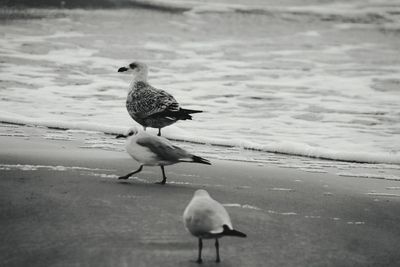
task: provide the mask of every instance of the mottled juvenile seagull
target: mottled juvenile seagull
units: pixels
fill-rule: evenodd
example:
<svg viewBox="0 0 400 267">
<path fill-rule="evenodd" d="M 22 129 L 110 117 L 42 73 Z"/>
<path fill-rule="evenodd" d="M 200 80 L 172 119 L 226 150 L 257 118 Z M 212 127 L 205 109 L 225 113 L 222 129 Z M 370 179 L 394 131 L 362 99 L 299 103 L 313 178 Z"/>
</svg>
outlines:
<svg viewBox="0 0 400 267">
<path fill-rule="evenodd" d="M 133 119 L 144 127 L 144 131 L 148 127 L 159 129 L 158 134 L 160 137 L 162 128 L 172 124 L 179 120 L 191 120 L 192 116 L 189 114 L 202 112 L 203 111 L 186 109 L 181 108 L 173 96 L 163 90 L 157 89 L 148 84 L 147 80 L 148 68 L 146 64 L 141 62 L 134 62 L 125 67 L 118 68 L 118 72 L 125 72 L 132 73 L 134 77 L 129 87 L 129 91 L 126 102 L 126 106 L 129 114 Z"/>
<path fill-rule="evenodd" d="M 166 139 L 162 137 L 155 136 L 139 130 L 135 126 L 129 130 L 127 135 L 119 135 L 115 138 L 127 138 L 126 144 L 126 148 L 131 157 L 140 163 L 140 166 L 137 170 L 120 177 L 118 179 L 127 179 L 132 175 L 141 171 L 144 166 L 160 166 L 162 171 L 163 179 L 159 184 L 165 184 L 167 178 L 165 174 L 164 166 L 184 162 L 200 163 L 204 164 L 211 165 L 209 161 L 203 158 L 193 155 L 181 148 L 175 146 Z"/>
<path fill-rule="evenodd" d="M 199 239 L 199 249 L 197 262 L 200 263 L 202 262 L 201 254 L 202 250 L 202 239 L 215 239 L 216 255 L 216 262 L 220 262 L 218 237 L 229 236 L 246 237 L 246 234 L 233 229 L 229 215 L 223 206 L 218 202 L 211 198 L 207 191 L 201 189 L 194 192 L 194 196 L 186 208 L 183 215 L 184 224 L 186 228 L 191 234 Z"/>
</svg>

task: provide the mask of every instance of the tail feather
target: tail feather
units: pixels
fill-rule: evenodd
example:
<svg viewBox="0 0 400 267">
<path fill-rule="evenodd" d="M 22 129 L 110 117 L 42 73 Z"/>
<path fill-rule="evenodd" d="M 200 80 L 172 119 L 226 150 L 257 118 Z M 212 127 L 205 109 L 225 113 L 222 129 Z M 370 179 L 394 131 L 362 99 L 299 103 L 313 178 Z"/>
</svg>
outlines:
<svg viewBox="0 0 400 267">
<path fill-rule="evenodd" d="M 204 111 L 195 110 L 185 109 L 180 108 L 179 110 L 167 110 L 150 115 L 149 118 L 170 118 L 173 120 L 192 120 L 192 116 L 189 114 L 196 113 L 200 113 Z"/>
<path fill-rule="evenodd" d="M 211 165 L 210 161 L 201 157 L 193 155 L 192 158 L 193 162 L 197 163 L 201 163 L 204 164 Z"/>
<path fill-rule="evenodd" d="M 223 229 L 224 229 L 222 233 L 225 236 L 233 236 L 240 237 L 244 238 L 248 236 L 247 235 L 239 231 L 232 229 L 230 229 L 227 225 L 223 225 Z"/>
</svg>

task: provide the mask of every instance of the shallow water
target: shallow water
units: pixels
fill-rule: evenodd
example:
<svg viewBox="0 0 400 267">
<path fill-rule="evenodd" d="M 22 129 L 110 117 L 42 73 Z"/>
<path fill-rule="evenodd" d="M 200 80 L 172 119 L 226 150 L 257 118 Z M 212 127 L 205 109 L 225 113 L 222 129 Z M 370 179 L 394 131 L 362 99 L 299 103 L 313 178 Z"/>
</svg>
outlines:
<svg viewBox="0 0 400 267">
<path fill-rule="evenodd" d="M 150 9 L 88 10 L 40 10 L 46 15 L 41 19 L 3 21 L 0 27 L 0 99 L 0 121 L 119 133 L 134 123 L 125 110 L 125 99 L 130 77 L 117 72 L 118 68 L 135 60 L 147 62 L 150 67 L 149 81 L 153 86 L 164 89 L 173 94 L 183 107 L 204 110 L 203 114 L 195 114 L 193 121 L 180 122 L 163 130 L 165 137 L 231 147 L 199 146 L 203 152 L 222 158 L 245 160 L 264 159 L 270 156 L 264 152 L 277 152 L 302 156 L 351 161 L 400 164 L 400 4 L 396 1 L 360 1 L 324 3 L 317 1 L 304 1 L 301 6 L 288 0 L 278 6 L 272 1 L 265 3 L 253 1 L 245 5 L 240 1 L 230 4 L 196 4 L 179 1 L 176 5 L 188 7 L 187 12 L 162 12 Z M 258 156 L 247 156 L 243 148 L 259 150 Z"/>
</svg>

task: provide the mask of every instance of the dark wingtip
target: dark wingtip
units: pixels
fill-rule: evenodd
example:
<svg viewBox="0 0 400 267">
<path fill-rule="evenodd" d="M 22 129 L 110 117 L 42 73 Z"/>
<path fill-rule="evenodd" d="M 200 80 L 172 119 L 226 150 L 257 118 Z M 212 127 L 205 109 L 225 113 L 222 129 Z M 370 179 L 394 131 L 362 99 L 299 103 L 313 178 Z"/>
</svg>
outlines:
<svg viewBox="0 0 400 267">
<path fill-rule="evenodd" d="M 246 234 L 235 230 L 232 230 L 236 232 L 237 232 L 238 236 L 237 234 L 236 236 L 244 238 L 248 237 L 247 236 Z"/>
<path fill-rule="evenodd" d="M 125 138 L 128 137 L 122 134 L 119 134 L 115 137 L 116 139 L 121 138 Z"/>
<path fill-rule="evenodd" d="M 223 225 L 223 235 L 232 236 L 240 237 L 244 238 L 248 236 L 246 234 L 239 231 L 233 229 L 231 230 L 227 225 Z"/>
<path fill-rule="evenodd" d="M 192 156 L 192 158 L 193 162 L 198 163 L 206 164 L 207 165 L 211 165 L 210 161 L 201 157 L 197 156 Z"/>
<path fill-rule="evenodd" d="M 194 110 L 181 108 L 180 111 L 187 114 L 200 113 L 204 112 L 199 110 Z"/>
<path fill-rule="evenodd" d="M 198 113 L 202 113 L 204 111 L 196 110 L 190 110 L 190 114 Z"/>
<path fill-rule="evenodd" d="M 118 72 L 124 72 L 128 70 L 128 68 L 124 67 L 122 67 L 118 69 Z"/>
</svg>

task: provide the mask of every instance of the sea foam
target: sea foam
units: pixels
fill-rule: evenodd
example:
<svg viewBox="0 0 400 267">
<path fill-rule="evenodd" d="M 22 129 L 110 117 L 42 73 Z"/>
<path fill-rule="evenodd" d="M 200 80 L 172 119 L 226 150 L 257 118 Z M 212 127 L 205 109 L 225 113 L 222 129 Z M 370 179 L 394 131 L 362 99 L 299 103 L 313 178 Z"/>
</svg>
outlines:
<svg viewBox="0 0 400 267">
<path fill-rule="evenodd" d="M 214 138 L 200 137 L 174 126 L 167 128 L 163 131 L 165 137 L 177 141 L 191 142 L 196 144 L 200 144 L 230 148 L 238 148 L 246 150 L 292 155 L 340 161 L 364 163 L 379 163 L 400 164 L 400 153 L 376 153 L 356 152 L 336 151 L 331 149 L 327 149 L 319 147 L 314 147 L 304 143 L 284 142 L 280 142 L 268 144 L 262 144 L 245 140 L 235 139 L 218 139 Z M 79 130 L 94 131 L 117 135 L 126 133 L 129 127 L 108 125 L 106 124 L 83 122 L 74 122 L 39 119 L 30 118 L 14 114 L 4 113 L 0 115 L 0 122 L 25 125 L 42 126 L 55 129 L 66 130 Z"/>
</svg>

